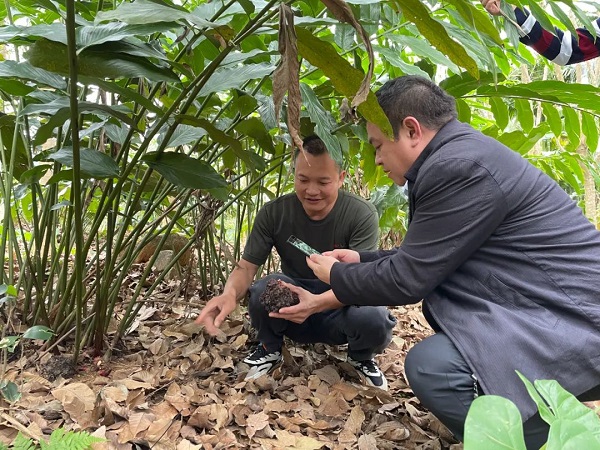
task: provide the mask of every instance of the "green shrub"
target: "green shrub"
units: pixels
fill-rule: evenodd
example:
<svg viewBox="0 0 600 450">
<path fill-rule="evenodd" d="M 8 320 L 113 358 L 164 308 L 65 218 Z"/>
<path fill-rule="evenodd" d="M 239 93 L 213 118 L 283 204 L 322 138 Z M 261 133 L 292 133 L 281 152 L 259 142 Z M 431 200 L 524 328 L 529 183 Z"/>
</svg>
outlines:
<svg viewBox="0 0 600 450">
<path fill-rule="evenodd" d="M 537 405 L 540 415 L 550 426 L 548 441 L 541 449 L 546 450 L 600 450 L 600 418 L 595 412 L 578 401 L 576 397 L 562 388 L 558 382 L 553 380 L 536 380 L 533 384 L 517 371 L 519 376 L 526 386 L 528 392 Z M 522 419 L 518 409 L 513 402 L 500 396 L 484 395 L 476 399 L 469 410 L 465 424 L 464 450 L 526 450 L 523 432 Z"/>
</svg>

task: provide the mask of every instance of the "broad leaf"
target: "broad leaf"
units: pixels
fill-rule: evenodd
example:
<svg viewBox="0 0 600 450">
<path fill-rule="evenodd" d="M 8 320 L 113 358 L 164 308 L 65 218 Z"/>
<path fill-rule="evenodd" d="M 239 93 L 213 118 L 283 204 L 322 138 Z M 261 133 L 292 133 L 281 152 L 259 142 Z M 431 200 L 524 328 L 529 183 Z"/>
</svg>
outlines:
<svg viewBox="0 0 600 450">
<path fill-rule="evenodd" d="M 518 408 L 509 400 L 499 396 L 491 395 L 484 395 L 475 399 L 469 409 L 465 423 L 464 450 L 525 450 L 522 421 Z"/>
<path fill-rule="evenodd" d="M 18 63 L 10 60 L 0 61 L 0 77 L 5 78 L 18 78 L 32 81 L 59 89 L 66 89 L 66 83 L 63 78 L 42 68 L 36 67 L 27 62 Z"/>
<path fill-rule="evenodd" d="M 315 133 L 322 139 L 326 146 L 332 159 L 338 163 L 342 168 L 342 150 L 339 140 L 334 136 L 332 132 L 336 125 L 335 121 L 328 111 L 324 109 L 313 90 L 307 84 L 301 83 L 302 96 L 311 121 L 315 124 Z"/>
<path fill-rule="evenodd" d="M 580 422 L 566 419 L 556 419 L 551 426 L 545 450 L 600 450 L 600 441 L 597 436 L 593 433 Z M 594 414 L 593 411 L 589 410 Z"/>
<path fill-rule="evenodd" d="M 119 41 L 125 38 L 135 36 L 144 36 L 167 31 L 180 26 L 174 22 L 165 22 L 148 24 L 130 25 L 120 22 L 110 22 L 110 23 L 91 26 L 78 27 L 76 30 L 76 40 L 78 47 L 78 53 L 87 47 L 101 44 L 110 41 Z"/>
<path fill-rule="evenodd" d="M 150 167 L 160 173 L 169 182 L 177 186 L 193 189 L 204 189 L 223 188 L 229 186 L 224 178 L 215 171 L 215 169 L 205 162 L 180 153 L 170 152 L 154 152 L 146 155 L 142 158 Z"/>
<path fill-rule="evenodd" d="M 10 352 L 13 353 L 20 340 L 20 336 L 5 336 L 4 338 L 0 339 L 0 349 L 5 349 Z"/>
<path fill-rule="evenodd" d="M 532 109 L 530 104 L 528 100 L 520 99 L 515 99 L 515 106 L 517 113 L 517 117 L 522 129 L 527 133 L 531 131 L 534 125 L 534 118 Z"/>
<path fill-rule="evenodd" d="M 467 53 L 461 45 L 451 39 L 443 25 L 431 17 L 429 9 L 424 6 L 419 0 L 395 0 L 405 16 L 416 25 L 422 35 L 436 48 L 442 53 L 446 55 L 457 65 L 466 69 L 469 74 L 475 78 L 479 77 L 479 70 L 477 64 Z"/>
<path fill-rule="evenodd" d="M 10 381 L 2 380 L 0 383 L 0 392 L 2 395 L 8 402 L 13 403 L 17 401 L 21 398 L 21 394 L 19 391 L 18 387 L 14 382 Z"/>
<path fill-rule="evenodd" d="M 43 340 L 45 341 L 51 339 L 54 333 L 51 329 L 45 326 L 38 325 L 30 327 L 26 330 L 22 337 L 28 339 Z"/>
<path fill-rule="evenodd" d="M 573 151 L 580 145 L 581 139 L 581 126 L 578 115 L 572 108 L 567 107 L 563 107 L 562 110 L 564 115 L 565 131 L 567 134 L 569 141 L 565 147 L 569 150 Z"/>
<path fill-rule="evenodd" d="M 501 98 L 497 97 L 490 97 L 489 101 L 490 101 L 491 110 L 496 120 L 496 124 L 500 129 L 504 129 L 508 126 L 509 120 L 509 110 L 506 104 Z"/>
<path fill-rule="evenodd" d="M 309 31 L 302 28 L 296 27 L 299 53 L 313 65 L 320 68 L 339 92 L 347 98 L 352 98 L 358 90 L 362 82 L 364 76 L 363 72 L 351 66 L 348 61 L 340 56 L 331 44 L 317 38 Z M 357 109 L 367 121 L 376 124 L 388 137 L 393 135 L 391 126 L 387 117 L 379 105 L 374 94 L 370 93 L 365 102 L 359 105 Z"/>
<path fill-rule="evenodd" d="M 80 170 L 91 177 L 99 179 L 106 178 L 117 178 L 119 175 L 119 167 L 115 160 L 108 155 L 93 149 L 85 148 L 80 150 Z M 51 154 L 47 158 L 68 166 L 73 166 L 73 147 L 65 147 Z"/>
<path fill-rule="evenodd" d="M 147 58 L 124 54 L 119 52 L 97 51 L 88 48 L 79 54 L 78 63 L 78 74 L 93 78 L 109 78 L 114 79 L 143 77 L 153 81 L 179 81 L 177 75 L 169 69 L 152 64 Z M 46 70 L 68 76 L 69 68 L 67 46 L 63 44 L 42 39 L 37 41 L 30 48 L 26 55 L 31 64 Z"/>
<path fill-rule="evenodd" d="M 216 70 L 209 80 L 203 87 L 198 95 L 199 97 L 203 97 L 215 92 L 220 92 L 235 88 L 241 88 L 247 81 L 255 79 L 260 79 L 271 74 L 275 68 L 272 64 L 261 63 L 259 64 L 247 64 L 240 67 L 220 69 Z"/>
<path fill-rule="evenodd" d="M 167 5 L 145 0 L 137 0 L 131 3 L 127 2 L 121 3 L 116 9 L 109 11 L 102 11 L 97 14 L 96 18 L 96 22 L 116 20 L 124 22 L 133 25 L 146 25 L 154 23 L 167 22 L 175 22 L 186 18 L 192 15 L 188 11 L 182 8 L 165 6 Z M 211 23 L 205 20 L 206 24 Z M 197 17 L 196 20 L 201 20 Z"/>
<path fill-rule="evenodd" d="M 549 126 L 553 134 L 558 138 L 562 133 L 562 122 L 560 114 L 557 109 L 555 105 L 547 103 L 542 103 L 542 107 L 544 115 Z"/>
<path fill-rule="evenodd" d="M 596 152 L 598 150 L 599 138 L 599 134 L 598 130 L 597 119 L 593 115 L 586 113 L 581 113 L 582 121 L 582 130 L 586 138 L 586 143 L 588 147 L 592 152 Z"/>
</svg>

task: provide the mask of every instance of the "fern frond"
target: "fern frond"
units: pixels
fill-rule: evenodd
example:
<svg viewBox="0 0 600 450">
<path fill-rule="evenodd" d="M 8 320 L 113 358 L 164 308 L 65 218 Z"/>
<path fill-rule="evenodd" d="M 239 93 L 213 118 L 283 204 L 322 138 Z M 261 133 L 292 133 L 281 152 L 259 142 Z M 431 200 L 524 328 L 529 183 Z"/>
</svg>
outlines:
<svg viewBox="0 0 600 450">
<path fill-rule="evenodd" d="M 12 449 L 15 450 L 34 450 L 35 446 L 32 440 L 23 436 L 20 432 L 14 441 L 12 445 Z M 4 450 L 8 448 L 7 447 L 0 447 L 0 450 Z"/>
<path fill-rule="evenodd" d="M 48 442 L 40 442 L 41 450 L 90 450 L 91 444 L 104 441 L 103 439 L 92 436 L 86 432 L 73 432 L 69 431 L 67 432 L 63 429 L 60 428 L 53 431 Z"/>
</svg>

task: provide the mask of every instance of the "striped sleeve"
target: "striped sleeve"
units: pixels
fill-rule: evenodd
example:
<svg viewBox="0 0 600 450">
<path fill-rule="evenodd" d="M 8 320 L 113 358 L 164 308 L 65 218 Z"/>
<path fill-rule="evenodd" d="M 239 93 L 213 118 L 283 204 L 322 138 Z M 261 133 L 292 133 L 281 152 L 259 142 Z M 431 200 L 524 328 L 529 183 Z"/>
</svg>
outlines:
<svg viewBox="0 0 600 450">
<path fill-rule="evenodd" d="M 573 64 L 595 58 L 600 56 L 600 18 L 596 19 L 593 24 L 597 37 L 597 40 L 586 28 L 581 28 L 577 29 L 577 37 L 573 36 L 571 32 L 559 30 L 557 27 L 554 34 L 544 29 L 536 19 L 526 10 L 522 10 L 516 7 L 515 12 L 517 21 L 527 36 L 521 37 L 521 42 L 531 47 L 537 52 L 551 61 L 561 66 Z"/>
</svg>

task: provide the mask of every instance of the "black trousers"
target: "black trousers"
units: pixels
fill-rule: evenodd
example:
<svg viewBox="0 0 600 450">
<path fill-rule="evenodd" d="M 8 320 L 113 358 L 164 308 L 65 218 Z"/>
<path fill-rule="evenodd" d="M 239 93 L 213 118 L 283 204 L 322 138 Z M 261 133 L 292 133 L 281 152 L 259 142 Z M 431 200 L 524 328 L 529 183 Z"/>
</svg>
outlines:
<svg viewBox="0 0 600 450">
<path fill-rule="evenodd" d="M 484 394 L 474 378 L 472 371 L 455 346 L 444 333 L 438 332 L 415 345 L 408 353 L 405 362 L 405 371 L 411 388 L 420 401 L 422 405 L 432 412 L 443 424 L 447 426 L 457 439 L 462 441 L 465 422 L 468 410 L 476 395 L 476 388 L 480 395 Z M 547 440 L 550 426 L 537 414 L 523 423 L 526 446 L 528 450 L 538 450 Z M 590 401 L 600 399 L 600 385 L 595 388 L 577 397 L 581 401 Z"/>
<path fill-rule="evenodd" d="M 288 283 L 300 286 L 313 293 L 318 294 L 330 289 L 328 285 L 317 280 L 295 280 L 282 274 L 275 273 L 256 281 L 251 287 L 248 308 L 252 324 L 257 331 L 259 341 L 270 351 L 276 351 L 282 347 L 284 335 L 298 343 L 322 343 L 332 345 L 348 344 L 348 355 L 356 360 L 367 360 L 382 352 L 391 342 L 393 328 L 397 322 L 386 307 L 363 307 L 349 306 L 334 310 L 326 311 L 311 315 L 303 324 L 298 324 L 282 319 L 271 318 L 260 302 L 259 297 L 266 287 L 267 281 L 271 279 L 280 279 Z"/>
</svg>

